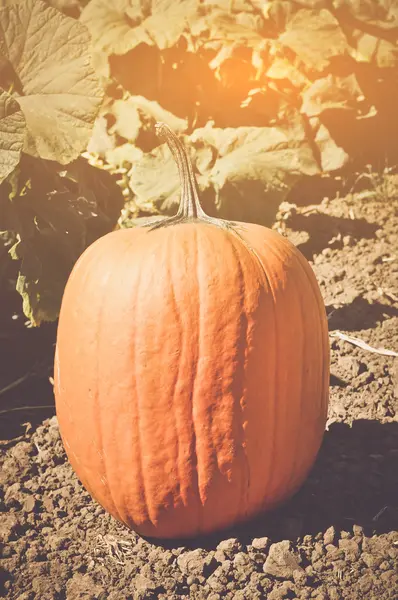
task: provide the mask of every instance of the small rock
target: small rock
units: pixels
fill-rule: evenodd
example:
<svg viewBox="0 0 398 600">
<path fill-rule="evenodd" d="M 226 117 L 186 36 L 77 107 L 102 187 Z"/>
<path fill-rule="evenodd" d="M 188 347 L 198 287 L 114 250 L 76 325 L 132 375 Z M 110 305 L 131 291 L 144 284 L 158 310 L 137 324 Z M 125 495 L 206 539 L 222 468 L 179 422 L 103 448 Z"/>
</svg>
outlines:
<svg viewBox="0 0 398 600">
<path fill-rule="evenodd" d="M 133 580 L 135 591 L 142 594 L 143 593 L 154 592 L 158 586 L 155 582 L 148 578 L 140 574 L 138 574 Z"/>
<path fill-rule="evenodd" d="M 330 586 L 328 589 L 329 600 L 341 600 L 341 597 L 340 592 L 338 588 L 333 586 Z"/>
<path fill-rule="evenodd" d="M 308 577 L 313 578 L 315 576 L 315 572 L 312 566 L 313 565 L 308 565 L 305 569 L 305 573 L 306 573 Z"/>
<path fill-rule="evenodd" d="M 384 559 L 379 555 L 365 552 L 361 554 L 361 559 L 365 564 L 367 567 L 372 568 L 378 568 L 381 563 Z"/>
<path fill-rule="evenodd" d="M 348 356 L 341 356 L 338 360 L 338 365 L 345 371 L 353 376 L 357 376 L 367 371 L 367 367 L 366 364 L 360 361 L 355 358 Z"/>
<path fill-rule="evenodd" d="M 206 576 L 210 575 L 215 569 L 217 565 L 216 561 L 212 555 L 210 555 L 205 551 L 199 548 L 198 549 L 181 554 L 177 559 L 177 563 L 182 573 L 196 576 L 200 576 L 206 574 Z"/>
<path fill-rule="evenodd" d="M 347 539 L 351 538 L 351 533 L 347 531 L 342 530 L 340 533 L 340 537 L 343 539 Z"/>
<path fill-rule="evenodd" d="M 373 581 L 371 576 L 369 574 L 365 574 L 358 580 L 358 584 L 362 594 L 364 594 L 368 593 L 371 589 L 373 585 Z"/>
<path fill-rule="evenodd" d="M 392 374 L 393 391 L 395 398 L 397 398 L 398 400 L 398 359 L 395 359 Z"/>
<path fill-rule="evenodd" d="M 19 508 L 23 503 L 25 498 L 25 494 L 21 491 L 21 485 L 19 482 L 15 482 L 6 489 L 4 496 L 4 501 L 7 507 L 15 507 Z"/>
<path fill-rule="evenodd" d="M 35 562 L 43 561 L 46 558 L 42 548 L 39 546 L 36 545 L 29 547 L 26 552 L 25 556 L 28 563 Z"/>
<path fill-rule="evenodd" d="M 328 544 L 333 544 L 336 538 L 336 532 L 334 527 L 332 526 L 325 531 L 323 538 L 325 546 L 330 545 Z"/>
<path fill-rule="evenodd" d="M 14 548 L 13 548 L 10 546 L 4 546 L 4 548 L 0 548 L 1 554 L 1 558 L 10 558 L 15 552 Z"/>
<path fill-rule="evenodd" d="M 14 458 L 22 465 L 26 464 L 30 462 L 30 458 L 32 455 L 37 454 L 37 450 L 32 442 L 27 442 L 21 441 L 12 449 L 10 454 Z"/>
<path fill-rule="evenodd" d="M 221 566 L 224 573 L 229 573 L 232 568 L 232 561 L 228 560 L 224 560 Z"/>
<path fill-rule="evenodd" d="M 306 586 L 308 581 L 308 577 L 305 571 L 300 569 L 301 570 L 297 570 L 293 571 L 293 579 L 295 583 L 298 587 L 302 587 Z"/>
<path fill-rule="evenodd" d="M 234 595 L 234 600 L 246 600 L 244 593 L 244 590 L 237 590 L 235 594 Z"/>
<path fill-rule="evenodd" d="M 358 525 L 353 525 L 353 532 L 354 536 L 360 538 L 358 537 L 363 537 L 364 531 L 363 527 Z"/>
<path fill-rule="evenodd" d="M 324 562 L 321 560 L 317 560 L 312 562 L 312 565 L 315 572 L 321 572 L 324 568 Z"/>
<path fill-rule="evenodd" d="M 398 589 L 398 574 L 396 569 L 390 569 L 388 570 L 383 572 L 380 577 L 382 581 L 387 581 L 389 585 L 390 585 L 393 590 Z"/>
<path fill-rule="evenodd" d="M 198 592 L 199 594 L 200 587 L 196 584 L 192 584 L 190 587 L 190 596 L 195 597 L 197 597 Z"/>
<path fill-rule="evenodd" d="M 215 593 L 221 593 L 225 591 L 228 581 L 228 580 L 222 567 L 218 567 L 208 579 L 207 582 L 208 584 Z"/>
<path fill-rule="evenodd" d="M 233 562 L 234 566 L 240 569 L 243 567 L 245 567 L 250 564 L 250 560 L 246 553 L 242 553 L 244 552 L 240 552 L 235 555 Z"/>
<path fill-rule="evenodd" d="M 339 541 L 339 548 L 344 552 L 346 560 L 353 561 L 357 560 L 360 554 L 360 550 L 357 542 L 353 541 L 355 540 L 345 538 Z"/>
<path fill-rule="evenodd" d="M 345 235 L 347 236 L 343 236 L 343 245 L 346 246 L 351 246 L 355 245 L 355 240 L 353 236 L 351 235 Z"/>
<path fill-rule="evenodd" d="M 47 543 L 49 548 L 54 551 L 59 550 L 65 549 L 70 545 L 71 541 L 68 537 L 60 535 L 52 535 L 48 538 Z"/>
<path fill-rule="evenodd" d="M 273 589 L 267 597 L 267 600 L 286 600 L 284 599 L 295 597 L 294 593 L 294 589 L 291 582 L 284 582 L 281 586 Z"/>
<path fill-rule="evenodd" d="M 58 425 L 54 426 L 51 426 L 48 431 L 48 434 L 52 441 L 56 441 L 60 439 L 60 435 Z"/>
<path fill-rule="evenodd" d="M 398 563 L 398 548 L 390 548 L 388 551 L 388 556 L 392 559 Z"/>
<path fill-rule="evenodd" d="M 332 544 L 330 544 L 326 546 L 326 550 L 328 555 L 328 560 L 334 561 L 340 559 L 344 557 L 343 551 L 338 548 Z"/>
<path fill-rule="evenodd" d="M 45 495 L 42 502 L 43 506 L 46 510 L 47 512 L 51 513 L 55 510 L 54 499 L 47 495 Z"/>
<path fill-rule="evenodd" d="M 236 538 L 228 538 L 230 539 L 223 540 L 218 544 L 217 549 L 217 550 L 222 552 L 227 556 L 231 556 L 242 550 L 242 546 L 238 539 Z"/>
<path fill-rule="evenodd" d="M 267 551 L 270 545 L 270 539 L 267 537 L 262 537 L 260 538 L 255 538 L 253 539 L 251 544 L 253 548 L 260 551 L 265 552 Z"/>
<path fill-rule="evenodd" d="M 295 570 L 302 570 L 296 557 L 291 550 L 291 543 L 285 540 L 271 545 L 268 556 L 263 567 L 263 571 L 267 574 L 278 578 L 287 579 L 292 577 Z"/>
<path fill-rule="evenodd" d="M 60 496 L 65 499 L 69 499 L 72 495 L 72 488 L 69 486 L 64 486 L 66 487 L 59 488 L 56 493 L 57 496 Z"/>
<path fill-rule="evenodd" d="M 0 537 L 0 541 L 5 543 L 11 540 L 14 536 L 15 532 L 19 525 L 19 521 L 15 514 L 11 513 L 7 514 L 2 514 L 1 518 Z"/>
<path fill-rule="evenodd" d="M 214 553 L 214 557 L 217 562 L 222 563 L 227 559 L 227 556 L 223 551 L 217 550 Z"/>
<path fill-rule="evenodd" d="M 250 599 L 251 600 L 263 600 L 264 597 L 261 591 L 259 591 L 256 587 L 252 587 L 250 584 L 244 587 L 242 591 L 244 600 Z M 235 600 L 235 597 L 233 597 L 233 600 Z"/>
<path fill-rule="evenodd" d="M 100 594 L 104 591 L 103 588 L 96 584 L 91 576 L 87 574 L 75 573 L 67 583 L 66 588 L 66 600 L 92 600 L 97 599 Z M 44 577 L 46 588 L 48 590 L 48 578 Z"/>
<path fill-rule="evenodd" d="M 26 498 L 23 505 L 23 511 L 28 513 L 36 511 L 38 504 L 34 497 L 30 495 L 26 497 Z"/>
<path fill-rule="evenodd" d="M 48 578 L 44 575 L 37 575 L 32 580 L 32 588 L 35 593 L 35 597 L 39 598 L 46 597 L 48 598 L 47 594 L 48 592 Z M 81 598 L 80 594 L 72 597 L 77 599 Z M 67 596 L 68 600 L 71 598 Z"/>
</svg>

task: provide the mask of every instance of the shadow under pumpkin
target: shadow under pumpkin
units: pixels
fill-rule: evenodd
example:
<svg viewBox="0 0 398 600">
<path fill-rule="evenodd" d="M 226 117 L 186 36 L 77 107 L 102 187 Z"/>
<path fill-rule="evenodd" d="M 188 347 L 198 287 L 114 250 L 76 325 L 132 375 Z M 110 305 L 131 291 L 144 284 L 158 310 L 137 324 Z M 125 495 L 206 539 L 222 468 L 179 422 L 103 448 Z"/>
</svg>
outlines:
<svg viewBox="0 0 398 600">
<path fill-rule="evenodd" d="M 325 434 L 323 443 L 316 462 L 305 483 L 292 499 L 275 511 L 260 516 L 246 524 L 208 536 L 188 541 L 175 540 L 171 542 L 158 542 L 164 547 L 184 547 L 214 549 L 221 540 L 234 537 L 244 544 L 251 544 L 253 538 L 268 537 L 272 543 L 284 540 L 295 540 L 306 535 L 313 535 L 334 526 L 336 530 L 351 531 L 354 524 L 363 527 L 365 535 L 388 533 L 398 529 L 398 471 L 396 467 L 398 456 L 398 423 L 381 423 L 375 420 L 357 420 L 350 426 L 344 423 L 333 423 Z"/>
</svg>

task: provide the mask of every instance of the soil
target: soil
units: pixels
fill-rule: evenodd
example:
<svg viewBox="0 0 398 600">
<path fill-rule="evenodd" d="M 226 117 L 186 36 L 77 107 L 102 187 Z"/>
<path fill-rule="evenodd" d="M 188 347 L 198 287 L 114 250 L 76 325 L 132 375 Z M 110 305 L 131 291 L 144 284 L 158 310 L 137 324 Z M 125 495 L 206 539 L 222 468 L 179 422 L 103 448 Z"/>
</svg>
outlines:
<svg viewBox="0 0 398 600">
<path fill-rule="evenodd" d="M 47 373 L 27 380 L 1 396 L 1 435 L 0 513 L 1 569 L 0 597 L 17 600 L 74 600 L 181 599 L 279 600 L 295 598 L 321 600 L 398 599 L 398 358 L 368 351 L 335 336 L 340 330 L 375 347 L 398 351 L 398 196 L 379 190 L 328 200 L 312 206 L 282 205 L 275 227 L 289 237 L 311 262 L 321 287 L 329 317 L 331 353 L 330 412 L 323 444 L 316 463 L 303 488 L 285 506 L 242 527 L 209 538 L 163 544 L 143 539 L 113 520 L 85 492 L 66 459 L 60 438 Z M 30 333 L 30 350 L 2 344 L 15 363 L 18 350 L 30 359 L 51 354 L 53 349 L 52 329 Z M 21 375 L 2 368 L 2 386 Z"/>
</svg>

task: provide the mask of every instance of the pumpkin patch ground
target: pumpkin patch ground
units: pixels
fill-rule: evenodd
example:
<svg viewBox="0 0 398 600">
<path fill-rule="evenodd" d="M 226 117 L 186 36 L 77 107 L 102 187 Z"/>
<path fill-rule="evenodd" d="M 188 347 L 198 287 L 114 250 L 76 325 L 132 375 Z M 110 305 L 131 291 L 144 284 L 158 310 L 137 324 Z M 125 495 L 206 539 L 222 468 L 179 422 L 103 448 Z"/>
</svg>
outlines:
<svg viewBox="0 0 398 600">
<path fill-rule="evenodd" d="M 304 253 L 314 270 L 327 308 L 331 354 L 330 404 L 325 438 L 313 470 L 296 496 L 278 510 L 238 528 L 200 539 L 162 543 L 144 539 L 115 521 L 85 491 L 72 470 L 62 446 L 47 371 L 42 365 L 53 351 L 53 325 L 45 325 L 37 331 L 28 331 L 21 326 L 21 314 L 2 329 L 15 346 L 2 343 L 1 389 L 24 374 L 16 369 L 18 356 L 20 370 L 35 361 L 36 373 L 0 395 L 1 472 L 0 477 L 0 534 L 1 548 L 0 597 L 18 600 L 117 600 L 190 598 L 216 600 L 286 599 L 347 600 L 368 599 L 397 600 L 398 592 L 398 358 L 379 349 L 398 350 L 398 183 L 391 175 L 387 187 L 324 200 L 311 206 L 281 205 L 274 225 Z M 2 306 L 11 298 L 3 291 Z"/>
</svg>

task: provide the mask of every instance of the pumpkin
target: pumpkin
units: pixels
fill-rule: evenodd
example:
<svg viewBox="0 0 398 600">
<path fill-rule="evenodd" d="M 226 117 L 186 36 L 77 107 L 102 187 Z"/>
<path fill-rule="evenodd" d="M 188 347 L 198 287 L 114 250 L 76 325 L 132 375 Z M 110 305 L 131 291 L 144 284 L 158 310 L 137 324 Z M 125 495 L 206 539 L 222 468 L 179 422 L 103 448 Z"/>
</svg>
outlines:
<svg viewBox="0 0 398 600">
<path fill-rule="evenodd" d="M 164 136 L 177 162 L 183 191 L 178 215 L 148 225 L 111 232 L 90 245 L 74 266 L 64 293 L 58 327 L 55 363 L 55 386 L 56 408 L 62 439 L 72 467 L 90 494 L 113 516 L 145 537 L 180 538 L 213 532 L 244 521 L 285 501 L 301 486 L 315 460 L 325 429 L 328 400 L 329 366 L 328 328 L 323 301 L 312 269 L 300 252 L 284 236 L 257 224 L 233 223 L 207 216 L 201 205 L 192 165 L 182 141 L 166 126 L 158 123 L 158 133 Z"/>
</svg>

